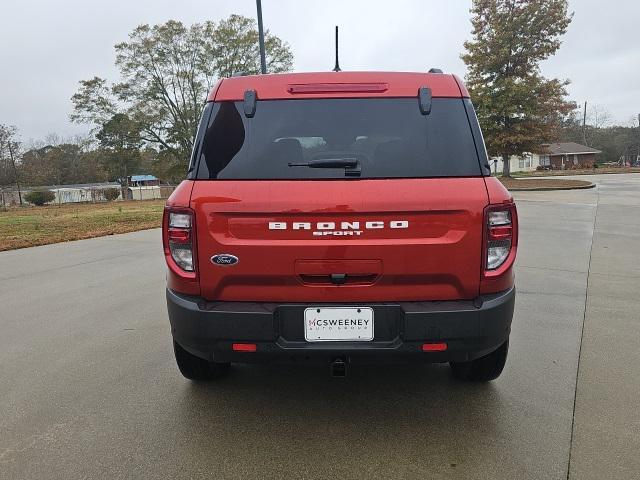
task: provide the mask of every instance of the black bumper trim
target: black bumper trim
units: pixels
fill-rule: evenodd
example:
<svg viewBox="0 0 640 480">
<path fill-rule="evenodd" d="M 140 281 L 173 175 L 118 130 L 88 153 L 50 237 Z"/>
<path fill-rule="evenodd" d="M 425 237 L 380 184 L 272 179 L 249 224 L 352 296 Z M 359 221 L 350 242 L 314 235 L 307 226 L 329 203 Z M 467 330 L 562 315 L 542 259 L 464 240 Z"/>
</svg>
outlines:
<svg viewBox="0 0 640 480">
<path fill-rule="evenodd" d="M 494 350 L 509 337 L 515 301 L 515 287 L 501 293 L 483 296 L 473 301 L 400 302 L 375 303 L 360 302 L 377 309 L 376 318 L 384 319 L 384 327 L 379 330 L 376 322 L 376 338 L 371 342 L 335 342 L 309 343 L 300 338 L 299 331 L 302 327 L 301 313 L 307 306 L 337 305 L 324 303 L 294 304 L 231 302 L 212 302 L 166 290 L 167 304 L 174 340 L 191 353 L 210 360 L 249 363 L 263 363 L 272 361 L 307 360 L 317 359 L 324 361 L 340 356 L 377 362 L 394 357 L 407 357 L 433 362 L 472 360 Z M 256 343 L 259 347 L 255 353 L 233 352 L 230 345 L 236 342 Z M 446 342 L 449 348 L 444 352 L 422 352 L 421 347 L 424 342 Z"/>
</svg>

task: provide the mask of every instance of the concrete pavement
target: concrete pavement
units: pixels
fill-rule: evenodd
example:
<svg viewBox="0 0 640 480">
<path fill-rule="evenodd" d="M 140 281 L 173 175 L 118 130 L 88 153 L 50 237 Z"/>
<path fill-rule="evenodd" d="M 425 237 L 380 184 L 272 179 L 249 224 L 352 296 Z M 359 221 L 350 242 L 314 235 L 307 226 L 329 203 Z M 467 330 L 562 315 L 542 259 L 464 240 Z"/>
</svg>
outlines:
<svg viewBox="0 0 640 480">
<path fill-rule="evenodd" d="M 571 455 L 571 478 L 575 480 L 589 478 L 612 478 L 623 479 L 640 478 L 640 363 L 640 174 L 631 176 L 617 175 L 601 176 L 588 282 L 588 295 L 585 312 L 585 321 L 576 397 L 574 434 Z"/>
<path fill-rule="evenodd" d="M 604 175 L 593 178 L 599 187 L 586 191 L 517 193 L 522 236 L 517 267 L 518 294 L 509 359 L 504 374 L 490 385 L 465 385 L 452 380 L 445 366 L 355 367 L 346 380 L 329 379 L 326 368 L 240 366 L 222 382 L 196 386 L 183 379 L 175 369 L 164 302 L 163 259 L 157 230 L 0 253 L 0 479 L 151 478 L 488 478 L 548 479 L 632 478 L 640 473 L 640 415 L 636 407 L 640 386 L 637 366 L 639 341 L 637 313 L 640 272 L 640 175 Z"/>
</svg>

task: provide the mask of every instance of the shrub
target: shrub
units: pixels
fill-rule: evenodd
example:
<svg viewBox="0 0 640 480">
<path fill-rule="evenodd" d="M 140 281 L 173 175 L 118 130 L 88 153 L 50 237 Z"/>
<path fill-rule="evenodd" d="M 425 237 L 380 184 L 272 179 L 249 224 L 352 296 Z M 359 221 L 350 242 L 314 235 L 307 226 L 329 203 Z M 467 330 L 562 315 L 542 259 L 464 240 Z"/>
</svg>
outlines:
<svg viewBox="0 0 640 480">
<path fill-rule="evenodd" d="M 118 189 L 116 188 L 108 188 L 110 189 L 105 189 L 103 192 L 105 199 L 110 202 L 115 200 L 119 197 L 120 193 Z"/>
<path fill-rule="evenodd" d="M 55 196 L 54 192 L 47 190 L 34 190 L 29 192 L 24 195 L 24 199 L 28 202 L 33 204 L 37 206 L 41 206 L 54 200 Z"/>
</svg>

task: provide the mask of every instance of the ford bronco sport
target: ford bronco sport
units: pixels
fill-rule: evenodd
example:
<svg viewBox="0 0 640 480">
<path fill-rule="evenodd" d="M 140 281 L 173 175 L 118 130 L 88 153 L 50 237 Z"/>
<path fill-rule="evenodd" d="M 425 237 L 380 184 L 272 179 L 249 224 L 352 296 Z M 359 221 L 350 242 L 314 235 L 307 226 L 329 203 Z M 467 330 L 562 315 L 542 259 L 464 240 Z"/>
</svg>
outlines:
<svg viewBox="0 0 640 480">
<path fill-rule="evenodd" d="M 482 135 L 466 88 L 456 76 L 438 73 L 329 72 L 234 77 L 221 80 L 210 94 L 201 119 L 186 180 L 182 182 L 167 201 L 163 223 L 164 251 L 168 268 L 166 295 L 177 364 L 185 378 L 204 381 L 224 374 L 232 362 L 308 361 L 327 362 L 334 375 L 343 375 L 349 363 L 394 361 L 449 362 L 455 378 L 483 382 L 499 377 L 505 363 L 515 298 L 513 265 L 516 254 L 518 231 L 516 208 L 510 195 L 497 179 L 492 178 Z"/>
</svg>

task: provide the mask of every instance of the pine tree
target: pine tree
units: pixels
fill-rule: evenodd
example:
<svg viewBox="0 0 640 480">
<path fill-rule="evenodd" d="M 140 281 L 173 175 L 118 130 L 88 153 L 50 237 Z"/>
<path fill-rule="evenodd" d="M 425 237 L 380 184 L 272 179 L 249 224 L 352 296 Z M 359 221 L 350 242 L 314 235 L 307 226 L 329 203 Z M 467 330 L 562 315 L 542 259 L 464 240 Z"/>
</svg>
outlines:
<svg viewBox="0 0 640 480">
<path fill-rule="evenodd" d="M 474 0 L 472 10 L 473 40 L 464 43 L 467 52 L 461 56 L 468 68 L 466 83 L 472 97 L 485 138 L 489 155 L 502 157 L 504 161 L 503 176 L 510 176 L 510 155 L 521 156 L 528 152 L 537 152 L 542 143 L 549 143 L 558 137 L 562 120 L 575 108 L 575 104 L 566 100 L 568 80 L 546 79 L 540 73 L 540 62 L 555 54 L 561 44 L 561 37 L 566 31 L 572 19 L 566 0 Z"/>
</svg>

